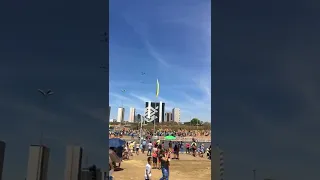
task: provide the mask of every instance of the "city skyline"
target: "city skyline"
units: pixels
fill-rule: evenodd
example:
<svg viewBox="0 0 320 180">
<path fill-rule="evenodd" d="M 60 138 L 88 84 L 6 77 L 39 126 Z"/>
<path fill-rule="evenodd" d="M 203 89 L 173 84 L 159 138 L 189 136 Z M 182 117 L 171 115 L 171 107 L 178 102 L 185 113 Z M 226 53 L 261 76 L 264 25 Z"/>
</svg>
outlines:
<svg viewBox="0 0 320 180">
<path fill-rule="evenodd" d="M 172 108 L 174 109 L 164 109 L 164 116 L 162 117 L 164 122 L 167 120 L 166 113 L 170 113 L 172 117 L 171 120 L 175 122 L 188 122 L 192 119 L 189 118 L 197 118 L 197 116 L 196 115 L 192 116 L 189 116 L 188 119 L 183 120 L 185 121 L 181 121 L 181 117 L 180 110 L 181 112 L 180 108 L 176 107 Z M 109 121 L 112 120 L 116 120 L 117 122 L 121 122 L 117 120 L 119 119 L 119 110 L 122 109 L 125 111 L 120 110 L 122 118 L 122 112 L 123 114 L 123 121 L 130 122 L 131 122 L 130 119 L 131 110 L 134 110 L 134 115 L 132 120 L 134 121 L 134 116 L 135 118 L 138 114 L 143 115 L 146 113 L 144 112 L 137 113 L 135 107 L 131 107 L 128 109 L 130 109 L 129 113 L 124 107 L 118 107 L 117 110 L 117 116 L 115 117 L 109 117 Z M 174 121 L 174 114 L 176 114 L 177 120 Z M 178 112 L 179 113 L 174 113 L 175 108 Z M 109 110 L 110 108 L 112 112 L 112 110 L 113 109 L 110 105 Z M 126 111 L 128 115 L 127 117 L 126 115 Z M 205 120 L 204 122 L 206 122 Z"/>
</svg>

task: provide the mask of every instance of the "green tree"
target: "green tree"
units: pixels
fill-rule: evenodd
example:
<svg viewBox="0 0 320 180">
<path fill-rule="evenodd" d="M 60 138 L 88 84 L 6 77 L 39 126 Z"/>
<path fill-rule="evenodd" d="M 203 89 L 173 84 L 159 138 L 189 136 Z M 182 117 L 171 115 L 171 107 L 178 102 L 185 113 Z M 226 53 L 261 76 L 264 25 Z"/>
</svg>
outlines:
<svg viewBox="0 0 320 180">
<path fill-rule="evenodd" d="M 201 125 L 201 121 L 197 118 L 193 118 L 190 122 L 191 125 Z"/>
</svg>

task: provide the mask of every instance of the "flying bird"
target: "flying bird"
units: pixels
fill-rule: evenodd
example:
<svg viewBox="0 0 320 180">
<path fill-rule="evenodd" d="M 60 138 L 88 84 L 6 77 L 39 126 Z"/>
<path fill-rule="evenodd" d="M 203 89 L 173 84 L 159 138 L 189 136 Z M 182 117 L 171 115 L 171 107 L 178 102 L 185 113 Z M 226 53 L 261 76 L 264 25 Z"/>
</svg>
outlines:
<svg viewBox="0 0 320 180">
<path fill-rule="evenodd" d="M 46 91 L 44 91 L 40 89 L 38 89 L 38 93 L 39 92 L 45 97 L 47 97 L 54 94 L 54 92 L 50 89 L 49 89 Z"/>
<path fill-rule="evenodd" d="M 122 89 L 121 92 L 126 92 L 126 90 L 124 89 Z"/>
<path fill-rule="evenodd" d="M 146 73 L 145 72 L 141 72 L 141 75 L 145 75 Z"/>
<path fill-rule="evenodd" d="M 104 72 L 108 72 L 108 70 L 107 66 L 101 65 L 100 68 L 101 69 L 105 70 L 104 71 Z"/>
</svg>

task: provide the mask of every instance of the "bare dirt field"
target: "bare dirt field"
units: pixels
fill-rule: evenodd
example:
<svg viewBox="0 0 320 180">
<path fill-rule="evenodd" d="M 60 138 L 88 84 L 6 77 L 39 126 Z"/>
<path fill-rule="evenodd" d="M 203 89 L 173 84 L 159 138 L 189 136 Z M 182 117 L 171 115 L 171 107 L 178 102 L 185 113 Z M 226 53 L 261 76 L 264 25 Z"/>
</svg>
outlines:
<svg viewBox="0 0 320 180">
<path fill-rule="evenodd" d="M 206 180 L 211 179 L 211 161 L 205 158 L 195 157 L 190 156 L 192 155 L 180 154 L 180 160 L 171 160 L 170 171 L 170 175 L 169 179 L 178 180 L 191 180 L 195 179 L 200 180 Z M 126 160 L 121 163 L 121 168 L 124 170 L 113 172 L 113 176 L 115 180 L 139 180 L 144 179 L 145 166 L 147 162 L 147 158 L 146 154 L 140 154 L 139 156 L 135 155 L 128 160 Z M 161 170 L 152 169 L 152 180 L 157 180 L 161 178 Z"/>
</svg>

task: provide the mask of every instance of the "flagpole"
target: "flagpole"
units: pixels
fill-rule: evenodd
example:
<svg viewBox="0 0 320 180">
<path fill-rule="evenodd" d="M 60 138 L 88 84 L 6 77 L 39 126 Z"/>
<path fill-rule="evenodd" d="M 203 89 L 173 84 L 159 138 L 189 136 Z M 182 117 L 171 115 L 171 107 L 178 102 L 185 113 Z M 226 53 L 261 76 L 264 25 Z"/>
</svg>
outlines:
<svg viewBox="0 0 320 180">
<path fill-rule="evenodd" d="M 158 78 L 157 77 L 156 91 L 156 103 L 158 100 L 159 91 L 160 87 Z M 156 129 L 155 128 L 156 124 L 155 120 L 156 122 L 156 119 L 154 119 L 154 132 L 156 135 Z M 160 121 L 159 117 L 160 119 L 160 113 L 158 119 L 159 119 L 159 123 Z M 160 109 L 161 107 L 159 107 L 158 111 L 160 111 Z M 160 103 L 159 105 L 160 106 Z"/>
<path fill-rule="evenodd" d="M 141 117 L 140 121 L 141 125 L 140 130 L 140 145 L 142 141 L 141 142 L 142 138 L 142 128 L 143 124 L 141 123 L 144 123 L 144 117 Z"/>
<path fill-rule="evenodd" d="M 155 130 L 156 122 L 155 124 L 156 120 L 155 118 L 154 121 L 154 132 L 156 135 L 156 128 Z M 158 98 L 157 97 L 157 99 L 158 99 Z M 156 101 L 157 103 L 157 100 Z M 159 118 L 159 117 L 158 116 L 158 118 Z"/>
</svg>

